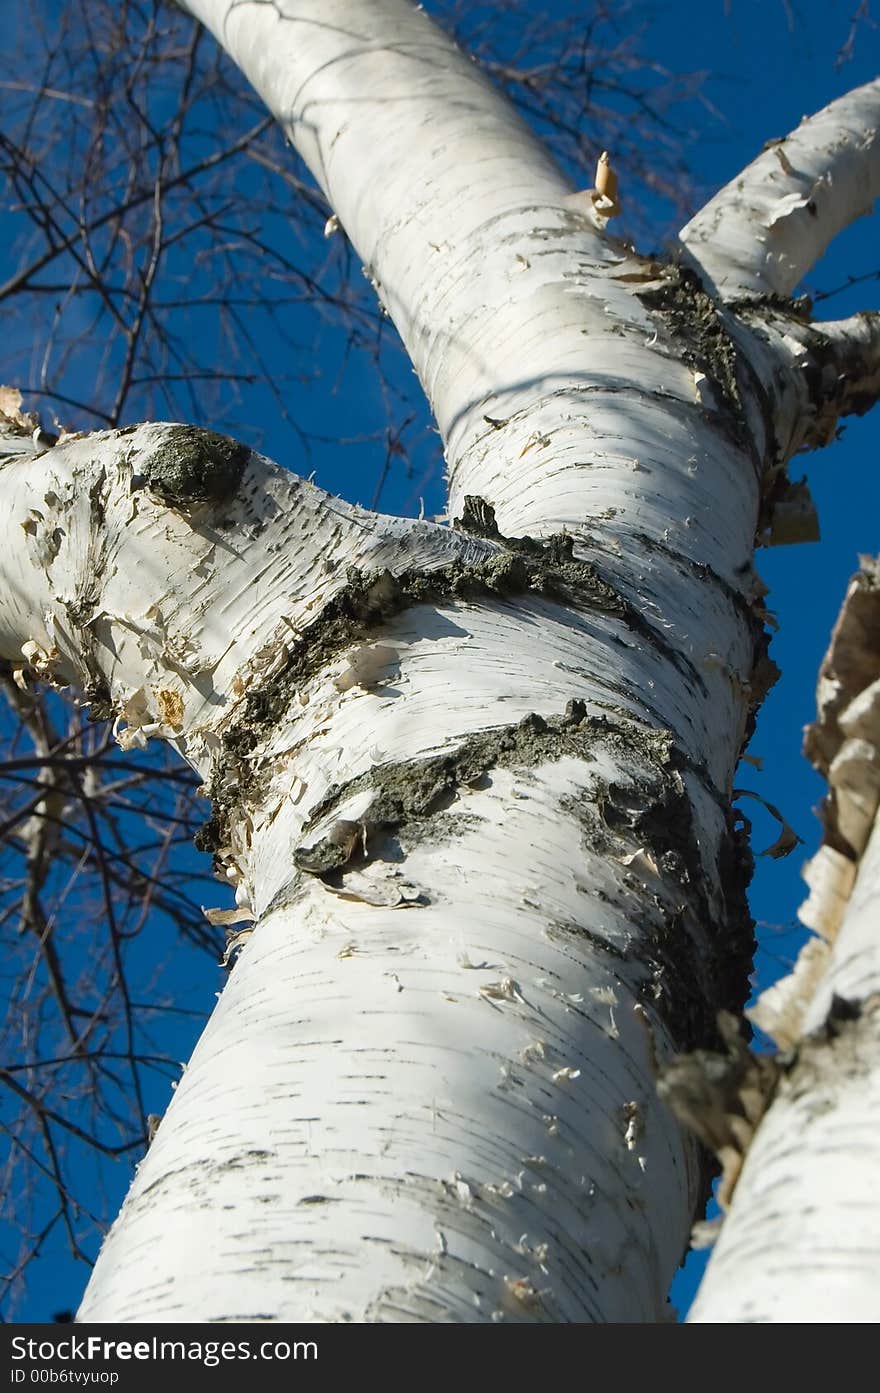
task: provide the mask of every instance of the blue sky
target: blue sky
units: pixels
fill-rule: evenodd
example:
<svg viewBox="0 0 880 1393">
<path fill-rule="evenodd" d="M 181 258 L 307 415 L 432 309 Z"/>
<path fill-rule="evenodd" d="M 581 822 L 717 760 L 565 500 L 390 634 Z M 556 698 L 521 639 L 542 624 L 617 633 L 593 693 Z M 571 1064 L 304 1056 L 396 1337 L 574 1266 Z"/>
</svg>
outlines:
<svg viewBox="0 0 880 1393">
<path fill-rule="evenodd" d="M 821 543 L 758 553 L 757 568 L 771 588 L 768 600 L 781 625 L 770 649 L 783 675 L 765 705 L 749 752 L 763 760 L 761 771 L 743 765 L 737 782 L 778 806 L 805 844 L 784 862 L 759 857 L 750 899 L 761 939 L 755 979 L 764 986 L 788 966 L 799 940 L 794 917 L 804 894 L 799 870 L 818 840 L 818 825 L 811 811 L 823 789 L 799 753 L 803 727 L 813 716 L 816 673 L 849 576 L 856 569 L 858 553 L 878 550 L 880 479 L 876 466 L 880 421 L 871 418 L 849 421 L 838 444 L 793 464 L 791 475 L 806 474 L 820 514 Z M 704 105 L 693 101 L 674 118 L 692 131 L 684 152 L 697 182 L 706 195 L 735 175 L 767 139 L 785 134 L 800 118 L 877 73 L 880 37 L 868 21 L 859 26 L 850 60 L 835 62 L 848 37 L 855 0 L 730 0 L 672 1 L 637 8 L 641 52 L 676 73 L 702 72 Z M 314 477 L 321 486 L 367 505 L 373 500 L 384 457 L 382 442 L 338 447 L 331 438 L 336 431 L 351 439 L 372 436 L 384 420 L 369 357 L 354 355 L 344 368 L 341 341 L 328 331 L 318 342 L 312 375 L 296 407 L 301 419 L 325 436 L 306 458 L 268 390 L 255 388 L 246 402 L 255 434 L 265 452 Z M 381 491 L 381 506 L 391 512 L 416 513 L 423 499 L 427 515 L 442 511 L 442 478 L 437 443 L 423 417 L 413 426 L 413 472 L 410 478 L 393 461 Z M 86 1274 L 82 1265 L 68 1259 L 60 1234 L 33 1267 L 24 1300 L 14 1309 L 15 1320 L 49 1321 L 55 1311 L 75 1306 Z M 863 219 L 846 233 L 805 282 L 806 290 L 830 290 L 879 267 L 876 220 Z M 880 282 L 870 280 L 817 306 L 816 315 L 832 318 L 880 306 Z M 193 978 L 191 963 L 173 988 L 187 1008 L 209 1008 L 222 976 Z M 641 237 L 640 250 L 656 250 L 668 232 L 669 205 L 648 203 L 639 210 L 641 223 L 658 228 L 653 246 Z M 743 809 L 753 821 L 756 852 L 774 841 L 777 827 L 751 800 Z M 673 1299 L 685 1309 L 702 1263 L 694 1258 L 677 1281 Z M 104 1178 L 111 1207 L 127 1187 L 128 1166 L 122 1161 Z M 161 1114 L 168 1101 L 168 1081 L 157 1077 L 149 1106 Z M 185 1059 L 192 1029 L 183 1016 L 172 1049 Z M 556 15 L 583 12 L 575 0 L 547 6 Z M 400 389 L 412 395 L 412 381 L 402 363 L 398 368 Z M 583 185 L 592 183 L 593 168 L 583 169 Z M 25 13 L 24 0 L 12 4 Z"/>
</svg>

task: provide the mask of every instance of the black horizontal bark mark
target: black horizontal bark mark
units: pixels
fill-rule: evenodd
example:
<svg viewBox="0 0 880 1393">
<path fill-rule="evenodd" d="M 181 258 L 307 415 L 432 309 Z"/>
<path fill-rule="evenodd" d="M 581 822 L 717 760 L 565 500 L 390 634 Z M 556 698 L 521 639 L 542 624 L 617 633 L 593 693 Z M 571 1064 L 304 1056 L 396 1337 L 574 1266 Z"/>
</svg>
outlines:
<svg viewBox="0 0 880 1393">
<path fill-rule="evenodd" d="M 396 575 L 387 569 L 372 576 L 350 567 L 345 587 L 330 600 L 299 642 L 294 645 L 285 668 L 271 682 L 247 694 L 243 716 L 236 724 L 254 733 L 251 749 L 257 742 L 257 731 L 274 723 L 285 711 L 295 689 L 364 634 L 367 628 L 409 608 L 448 601 L 536 594 L 578 610 L 596 611 L 619 619 L 678 668 L 707 696 L 707 691 L 700 673 L 590 563 L 577 560 L 572 554 L 573 538 L 552 536 L 546 543 L 529 539 L 500 539 L 500 548 L 483 562 L 445 566 L 432 571 L 404 571 Z"/>
<path fill-rule="evenodd" d="M 634 926 L 649 973 L 646 985 L 652 1003 L 662 1011 L 678 1040 L 692 1044 L 715 1043 L 717 1010 L 741 1010 L 746 999 L 755 935 L 744 892 L 751 874 L 751 859 L 730 807 L 701 770 L 676 747 L 669 732 L 587 715 L 583 701 L 571 700 L 562 716 L 543 717 L 533 712 L 516 724 L 469 735 L 455 751 L 421 760 L 384 764 L 329 790 L 303 827 L 303 837 L 351 798 L 368 790 L 375 794 L 367 811 L 355 824 L 342 819 L 320 840 L 294 850 L 296 869 L 342 886 L 346 866 L 366 863 L 382 854 L 379 838 L 404 832 L 410 840 L 437 839 L 455 830 L 447 808 L 460 787 L 477 785 L 493 768 L 526 769 L 567 756 L 588 762 L 597 743 L 607 745 L 648 771 L 633 786 L 610 784 L 590 803 L 566 798 L 561 805 L 580 822 L 587 845 L 596 852 L 614 854 L 620 835 L 649 849 L 667 886 L 681 887 L 681 906 L 658 894 L 649 900 L 662 928 L 646 940 L 646 924 Z M 697 776 L 723 812 L 727 828 L 718 869 L 722 908 L 720 924 L 695 833 L 689 796 L 675 775 L 684 772 Z M 602 937 L 599 946 L 613 956 L 628 957 L 626 949 Z"/>
<path fill-rule="evenodd" d="M 259 797 L 259 780 L 247 766 L 245 757 L 257 746 L 261 734 L 276 724 L 306 681 L 375 625 L 409 608 L 448 601 L 535 594 L 577 610 L 597 611 L 618 619 L 678 668 L 704 696 L 708 695 L 704 680 L 689 659 L 678 653 L 592 565 L 573 557 L 573 539 L 565 534 L 542 541 L 527 537 L 516 540 L 490 536 L 495 516 L 489 505 L 482 503 L 488 521 L 469 530 L 498 542 L 498 549 L 481 562 L 456 563 L 428 571 L 404 571 L 396 575 L 387 569 L 371 574 L 349 567 L 346 584 L 327 604 L 299 641 L 293 644 L 284 668 L 268 682 L 245 694 L 243 713 L 223 736 L 224 751 L 208 790 L 214 809 L 212 817 L 196 836 L 198 849 L 214 851 L 223 844 L 230 808 L 244 797 Z M 464 518 L 463 527 L 467 531 L 470 518 Z"/>
<path fill-rule="evenodd" d="M 540 566 L 539 584 L 533 582 L 526 587 L 549 595 L 575 607 L 597 610 L 618 617 L 635 633 L 644 638 L 697 686 L 704 696 L 707 690 L 697 668 L 670 644 L 593 564 L 579 559 L 574 554 L 574 537 L 566 533 L 554 534 L 546 539 L 504 537 L 498 529 L 493 506 L 477 495 L 464 495 L 462 516 L 454 524 L 469 533 L 497 543 L 514 555 Z"/>
<path fill-rule="evenodd" d="M 466 736 L 454 751 L 437 756 L 380 765 L 343 784 L 334 785 L 314 809 L 302 832 L 305 836 L 336 807 L 366 789 L 375 792 L 367 820 L 371 828 L 397 828 L 407 823 L 437 816 L 441 803 L 455 794 L 460 787 L 476 785 L 492 768 L 524 769 L 568 755 L 585 760 L 591 758 L 591 746 L 599 740 L 627 742 L 625 728 L 603 717 L 588 717 L 582 700 L 570 700 L 562 717 L 547 717 L 532 712 L 514 725 L 494 728 Z M 318 874 L 337 869 L 349 859 L 335 842 L 325 838 L 327 865 L 319 864 L 318 846 L 297 850 L 293 857 L 298 868 Z M 652 748 L 654 760 L 665 762 L 671 758 L 672 740 L 668 732 L 639 729 L 639 737 Z"/>
<path fill-rule="evenodd" d="M 709 564 L 691 558 L 644 531 L 636 530 L 631 533 L 632 538 L 647 550 L 662 555 L 696 577 L 699 581 L 716 587 L 724 598 L 735 610 L 745 622 L 756 639 L 764 627 L 754 613 L 753 605 L 747 597 Z"/>
<path fill-rule="evenodd" d="M 462 737 L 455 749 L 442 755 L 378 765 L 346 782 L 333 785 L 312 812 L 302 831 L 305 835 L 335 807 L 366 789 L 374 788 L 377 794 L 369 820 L 375 825 L 397 826 L 406 821 L 435 815 L 439 801 L 462 786 L 472 786 L 493 768 L 529 769 L 535 764 L 568 756 L 589 761 L 592 746 L 600 741 L 631 753 L 635 747 L 657 765 L 696 775 L 721 811 L 727 812 L 730 805 L 715 786 L 704 766 L 695 762 L 675 744 L 670 731 L 643 726 L 634 720 L 616 721 L 607 716 L 587 716 L 585 702 L 576 698 L 568 702 L 563 716 L 543 716 L 533 711 L 514 724 L 489 729 Z"/>
</svg>

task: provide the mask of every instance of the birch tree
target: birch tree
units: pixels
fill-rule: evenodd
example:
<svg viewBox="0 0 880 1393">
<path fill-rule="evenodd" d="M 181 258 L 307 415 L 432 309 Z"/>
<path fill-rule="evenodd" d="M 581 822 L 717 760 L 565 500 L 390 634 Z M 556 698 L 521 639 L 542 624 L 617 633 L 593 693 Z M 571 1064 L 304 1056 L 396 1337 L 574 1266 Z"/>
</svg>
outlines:
<svg viewBox="0 0 880 1393">
<path fill-rule="evenodd" d="M 750 853 L 730 803 L 733 770 L 772 676 L 754 545 L 810 532 L 810 498 L 786 473 L 792 454 L 830 442 L 840 416 L 870 407 L 880 386 L 880 326 L 875 315 L 818 324 L 792 293 L 828 242 L 880 192 L 880 84 L 861 87 L 775 142 L 683 228 L 676 256 L 650 258 L 618 240 L 608 226 L 621 201 L 611 154 L 581 193 L 478 69 L 409 0 L 274 0 L 273 4 L 188 3 L 247 77 L 311 170 L 409 353 L 444 440 L 450 526 L 388 517 L 336 499 L 224 435 L 182 424 L 149 423 L 46 442 L 7 397 L 0 652 L 23 683 L 41 677 L 112 713 L 123 749 L 165 739 L 204 780 L 212 811 L 199 839 L 235 892 L 237 910 L 226 916 L 236 965 L 103 1248 L 78 1316 L 83 1320 L 551 1322 L 664 1319 L 668 1286 L 707 1193 L 708 1157 L 658 1094 L 657 1078 L 677 1055 L 719 1050 L 718 1012 L 742 1013 L 754 937 L 745 898 Z M 854 1263 L 823 1303 L 821 1319 L 842 1318 L 870 1279 Z M 742 1068 L 725 1110 L 758 1116 Z M 860 847 L 837 848 L 854 866 Z"/>
</svg>

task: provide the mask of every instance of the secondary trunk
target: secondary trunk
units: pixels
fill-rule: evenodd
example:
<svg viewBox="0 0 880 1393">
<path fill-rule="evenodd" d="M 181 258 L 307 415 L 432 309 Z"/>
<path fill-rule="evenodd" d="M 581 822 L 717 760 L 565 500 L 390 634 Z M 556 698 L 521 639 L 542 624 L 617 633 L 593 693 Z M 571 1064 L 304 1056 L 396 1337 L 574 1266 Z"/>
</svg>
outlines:
<svg viewBox="0 0 880 1393">
<path fill-rule="evenodd" d="M 812 891 L 800 917 L 814 931 L 792 971 L 760 998 L 750 1015 L 784 1050 L 774 1101 L 750 1148 L 734 1200 L 689 1321 L 875 1322 L 880 1304 L 880 1231 L 877 1190 L 880 1143 L 877 1122 L 880 1094 L 880 818 L 880 561 L 862 557 L 862 568 L 852 580 L 821 671 L 818 690 L 819 717 L 807 732 L 806 751 L 830 784 L 823 808 L 824 843 L 804 872 Z"/>
</svg>

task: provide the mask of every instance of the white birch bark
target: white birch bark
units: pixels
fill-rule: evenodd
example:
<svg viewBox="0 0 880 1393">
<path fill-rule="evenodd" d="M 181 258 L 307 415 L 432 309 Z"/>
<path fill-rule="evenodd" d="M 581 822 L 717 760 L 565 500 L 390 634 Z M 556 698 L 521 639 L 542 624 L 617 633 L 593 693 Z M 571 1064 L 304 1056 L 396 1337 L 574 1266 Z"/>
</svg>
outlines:
<svg viewBox="0 0 880 1393">
<path fill-rule="evenodd" d="M 788 1051 L 773 1103 L 759 1126 L 689 1321 L 875 1323 L 880 1309 L 880 1202 L 876 1188 L 880 1160 L 880 935 L 880 636 L 880 565 L 866 560 L 850 588 L 819 678 L 819 719 L 808 731 L 807 750 L 830 782 L 824 811 L 825 841 L 805 872 L 812 892 L 800 916 L 818 935 L 804 948 L 792 974 L 766 992 L 750 1015 Z"/>
<path fill-rule="evenodd" d="M 709 201 L 681 232 L 680 238 L 692 262 L 725 302 L 763 294 L 790 295 L 836 235 L 859 216 L 871 213 L 880 192 L 880 83 L 878 79 L 845 95 L 802 123 L 784 139 L 769 140 L 759 157 Z"/>
<path fill-rule="evenodd" d="M 253 929 L 99 1259 L 80 1320 L 639 1321 L 659 1319 L 705 1177 L 695 1147 L 655 1097 L 656 1059 L 711 1039 L 716 1009 L 743 1006 L 752 934 L 728 802 L 733 767 L 768 678 L 752 545 L 782 499 L 789 442 L 804 440 L 803 420 L 847 409 L 845 394 L 823 380 L 815 343 L 778 308 L 735 318 L 691 282 L 617 244 L 502 100 L 421 13 L 399 0 L 244 5 L 197 0 L 191 5 L 242 67 L 310 164 L 399 329 L 440 423 L 449 464 L 451 529 L 372 516 L 206 436 L 154 425 L 66 443 L 39 459 L 11 458 L 0 476 L 9 524 L 0 610 L 0 655 L 85 689 L 120 715 L 122 740 L 168 737 L 206 778 L 215 804 L 209 839 Z M 875 332 L 840 336 L 862 377 L 876 372 Z"/>
</svg>

